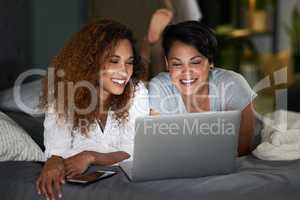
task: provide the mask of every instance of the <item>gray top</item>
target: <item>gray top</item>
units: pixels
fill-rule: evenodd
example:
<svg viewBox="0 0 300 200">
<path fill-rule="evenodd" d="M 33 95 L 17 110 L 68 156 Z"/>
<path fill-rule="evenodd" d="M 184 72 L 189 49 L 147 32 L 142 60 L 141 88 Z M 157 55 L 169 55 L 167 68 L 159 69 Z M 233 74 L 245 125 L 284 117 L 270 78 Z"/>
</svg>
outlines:
<svg viewBox="0 0 300 200">
<path fill-rule="evenodd" d="M 243 110 L 257 95 L 251 88 L 243 76 L 235 72 L 228 70 L 217 68 L 215 68 L 209 72 L 209 89 L 210 111 Z M 153 109 L 161 114 L 172 114 L 185 113 L 187 112 L 181 95 L 175 86 L 171 81 L 169 73 L 165 72 L 161 72 L 155 77 L 151 80 L 149 84 L 149 88 L 150 108 Z"/>
</svg>

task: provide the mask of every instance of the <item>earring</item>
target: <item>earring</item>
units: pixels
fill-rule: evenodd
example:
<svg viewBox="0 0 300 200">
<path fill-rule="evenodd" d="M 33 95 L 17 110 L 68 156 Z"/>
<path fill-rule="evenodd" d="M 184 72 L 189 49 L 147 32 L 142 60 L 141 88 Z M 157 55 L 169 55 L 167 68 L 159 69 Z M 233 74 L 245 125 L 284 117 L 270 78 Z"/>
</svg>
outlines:
<svg viewBox="0 0 300 200">
<path fill-rule="evenodd" d="M 210 70 L 213 70 L 214 69 L 214 65 L 212 64 L 209 66 Z"/>
</svg>

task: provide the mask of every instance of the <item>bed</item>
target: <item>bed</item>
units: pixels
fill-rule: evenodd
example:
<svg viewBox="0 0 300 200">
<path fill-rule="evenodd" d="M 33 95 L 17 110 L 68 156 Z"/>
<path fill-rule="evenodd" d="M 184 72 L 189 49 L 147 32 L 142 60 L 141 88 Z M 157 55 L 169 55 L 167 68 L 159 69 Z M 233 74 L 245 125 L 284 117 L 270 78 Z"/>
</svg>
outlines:
<svg viewBox="0 0 300 200">
<path fill-rule="evenodd" d="M 238 168 L 237 172 L 229 175 L 216 176 L 188 179 L 178 179 L 146 182 L 134 183 L 129 181 L 127 177 L 118 166 L 108 167 L 111 170 L 119 172 L 115 176 L 85 186 L 73 184 L 65 184 L 63 187 L 63 199 L 78 200 L 99 199 L 106 200 L 127 200 L 142 199 L 170 199 L 174 200 L 179 199 L 203 199 L 207 200 L 214 199 L 222 199 L 226 198 L 234 200 L 251 199 L 270 199 L 274 200 L 285 199 L 293 200 L 300 199 L 300 160 L 290 161 L 262 161 L 251 155 L 244 157 L 238 158 Z M 0 163 L 0 200 L 18 200 L 22 199 L 26 200 L 39 199 L 44 199 L 37 194 L 35 187 L 35 181 L 41 170 L 43 163 L 30 161 L 4 161 Z M 40 148 L 44 150 L 43 143 L 43 116 L 31 116 L 17 109 L 13 103 L 9 103 L 11 95 L 11 91 L 5 91 L 0 98 L 0 110 L 4 112 L 9 116 L 23 128 Z M 30 99 L 31 96 L 36 96 L 36 94 L 32 94 L 34 85 L 31 84 L 24 93 L 26 101 L 33 103 L 35 100 Z M 93 166 L 89 170 L 103 169 L 101 167 Z M 34 84 L 39 85 L 39 80 Z"/>
<path fill-rule="evenodd" d="M 116 200 L 165 199 L 173 199 L 171 200 L 182 199 L 203 199 L 207 200 L 214 199 L 230 199 L 234 200 L 251 199 L 270 199 L 275 200 L 284 199 L 295 200 L 300 198 L 300 160 L 284 162 L 274 161 L 265 161 L 259 160 L 252 156 L 238 158 L 239 167 L 237 172 L 229 175 L 216 176 L 188 179 L 179 179 L 134 183 L 129 181 L 127 177 L 118 166 L 104 168 L 119 172 L 118 174 L 110 178 L 106 179 L 87 185 L 65 184 L 63 187 L 63 199 L 78 200 L 100 199 L 105 200 Z M 22 199 L 26 200 L 37 199 L 44 199 L 38 195 L 35 189 L 35 179 L 39 174 L 43 163 L 34 162 L 12 161 L 7 162 L 0 162 L 0 189 L 1 199 L 6 200 L 17 200 Z M 103 169 L 103 167 L 92 166 L 89 170 Z"/>
</svg>

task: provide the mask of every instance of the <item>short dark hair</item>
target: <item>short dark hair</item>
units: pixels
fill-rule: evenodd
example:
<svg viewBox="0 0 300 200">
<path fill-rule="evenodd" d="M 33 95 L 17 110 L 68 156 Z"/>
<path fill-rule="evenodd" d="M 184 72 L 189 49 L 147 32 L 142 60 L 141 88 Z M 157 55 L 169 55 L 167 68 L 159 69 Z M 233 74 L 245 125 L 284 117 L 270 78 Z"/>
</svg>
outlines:
<svg viewBox="0 0 300 200">
<path fill-rule="evenodd" d="M 170 25 L 166 27 L 162 35 L 163 40 L 162 41 L 162 45 L 164 50 L 165 56 L 168 56 L 170 50 L 172 46 L 175 41 L 179 41 L 194 47 L 203 55 L 208 59 L 209 63 L 214 63 L 217 51 L 217 40 L 214 33 L 210 28 L 198 21 L 187 21 L 176 24 Z"/>
</svg>

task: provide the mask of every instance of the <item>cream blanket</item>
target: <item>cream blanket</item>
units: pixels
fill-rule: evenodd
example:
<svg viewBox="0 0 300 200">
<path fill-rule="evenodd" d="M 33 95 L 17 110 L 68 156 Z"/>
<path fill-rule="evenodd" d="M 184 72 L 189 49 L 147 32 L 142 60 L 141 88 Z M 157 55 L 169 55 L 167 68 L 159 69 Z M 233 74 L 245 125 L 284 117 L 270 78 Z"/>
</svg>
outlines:
<svg viewBox="0 0 300 200">
<path fill-rule="evenodd" d="M 290 111 L 280 110 L 266 115 L 263 119 L 264 128 L 261 133 L 262 137 L 262 142 L 252 153 L 257 157 L 263 160 L 293 160 L 300 159 L 300 113 L 292 112 Z"/>
</svg>

